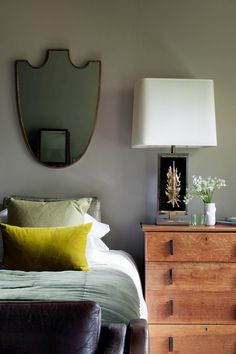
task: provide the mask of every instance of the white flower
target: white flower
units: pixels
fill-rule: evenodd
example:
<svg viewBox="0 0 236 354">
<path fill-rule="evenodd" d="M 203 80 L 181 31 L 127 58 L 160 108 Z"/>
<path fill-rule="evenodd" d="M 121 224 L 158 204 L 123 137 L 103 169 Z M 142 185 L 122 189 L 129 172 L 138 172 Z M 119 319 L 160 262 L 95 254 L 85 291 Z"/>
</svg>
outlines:
<svg viewBox="0 0 236 354">
<path fill-rule="evenodd" d="M 213 196 L 214 191 L 217 189 L 221 189 L 221 188 L 226 186 L 226 183 L 224 179 L 221 179 L 216 177 L 212 178 L 213 177 L 208 177 L 207 179 L 203 179 L 201 176 L 197 177 L 196 176 L 192 176 L 192 186 L 191 186 L 187 189 L 187 193 L 184 199 L 185 204 L 187 204 L 196 196 L 200 197 L 203 201 L 205 203 L 211 203 Z"/>
</svg>

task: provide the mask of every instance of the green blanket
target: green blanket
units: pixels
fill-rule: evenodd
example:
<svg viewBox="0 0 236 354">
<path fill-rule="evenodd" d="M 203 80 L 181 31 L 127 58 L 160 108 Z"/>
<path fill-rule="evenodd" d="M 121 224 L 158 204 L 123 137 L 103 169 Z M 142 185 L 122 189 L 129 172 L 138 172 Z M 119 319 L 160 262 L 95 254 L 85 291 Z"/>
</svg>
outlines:
<svg viewBox="0 0 236 354">
<path fill-rule="evenodd" d="M 90 300 L 95 301 L 101 306 L 102 312 L 102 320 L 105 322 L 120 322 L 127 323 L 132 319 L 140 317 L 139 300 L 138 294 L 135 286 L 132 280 L 129 276 L 122 272 L 104 267 L 105 268 L 92 269 L 86 272 L 80 271 L 45 272 L 30 272 L 6 270 L 0 270 L 0 300 L 16 301 L 69 301 Z"/>
</svg>

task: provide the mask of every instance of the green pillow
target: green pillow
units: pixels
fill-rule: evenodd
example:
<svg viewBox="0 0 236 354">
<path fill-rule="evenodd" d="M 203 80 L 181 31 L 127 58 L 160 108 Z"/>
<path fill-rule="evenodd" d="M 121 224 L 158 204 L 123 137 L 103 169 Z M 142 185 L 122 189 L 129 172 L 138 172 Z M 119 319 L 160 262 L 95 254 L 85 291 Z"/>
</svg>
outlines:
<svg viewBox="0 0 236 354">
<path fill-rule="evenodd" d="M 82 224 L 84 215 L 88 210 L 91 204 L 92 198 L 83 198 L 75 200 L 55 201 L 45 202 L 22 200 L 18 200 L 11 197 L 8 202 L 8 223 L 11 225 L 26 227 L 48 227 L 69 226 Z"/>
<path fill-rule="evenodd" d="M 2 233 L 4 249 L 3 263 L 3 267 L 8 269 L 30 271 L 83 270 L 88 270 L 88 264 L 85 256 L 87 237 L 92 225 L 93 224 L 84 224 L 77 226 L 62 227 L 42 228 L 23 228 L 0 223 Z"/>
</svg>

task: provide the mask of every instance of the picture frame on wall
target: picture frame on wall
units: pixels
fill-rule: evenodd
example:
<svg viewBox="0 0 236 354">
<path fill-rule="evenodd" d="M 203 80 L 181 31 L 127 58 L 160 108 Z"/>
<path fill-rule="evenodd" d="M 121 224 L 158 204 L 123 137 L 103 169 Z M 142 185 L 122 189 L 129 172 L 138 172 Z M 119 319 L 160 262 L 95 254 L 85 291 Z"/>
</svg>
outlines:
<svg viewBox="0 0 236 354">
<path fill-rule="evenodd" d="M 65 166 L 69 164 L 70 160 L 70 135 L 68 129 L 40 129 L 39 134 L 39 158 L 40 162 L 47 164 L 51 166 Z"/>
<path fill-rule="evenodd" d="M 184 202 L 184 197 L 186 196 L 187 182 L 187 166 L 188 154 L 159 154 L 159 177 L 158 200 L 158 214 L 168 214 L 171 218 L 171 215 L 183 215 L 187 214 L 187 208 Z"/>
</svg>

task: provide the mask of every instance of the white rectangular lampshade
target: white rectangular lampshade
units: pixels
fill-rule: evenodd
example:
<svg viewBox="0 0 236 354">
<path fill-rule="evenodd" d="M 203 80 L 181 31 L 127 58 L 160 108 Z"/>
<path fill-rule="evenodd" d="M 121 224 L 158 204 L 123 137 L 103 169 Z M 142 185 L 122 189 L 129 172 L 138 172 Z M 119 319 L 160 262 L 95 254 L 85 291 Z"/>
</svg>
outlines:
<svg viewBox="0 0 236 354">
<path fill-rule="evenodd" d="M 217 146 L 214 93 L 214 86 L 212 80 L 187 79 L 167 79 L 145 78 L 138 81 L 135 86 L 134 93 L 133 121 L 132 136 L 132 147 L 164 147 L 174 145 L 180 147 L 192 147 Z"/>
</svg>

